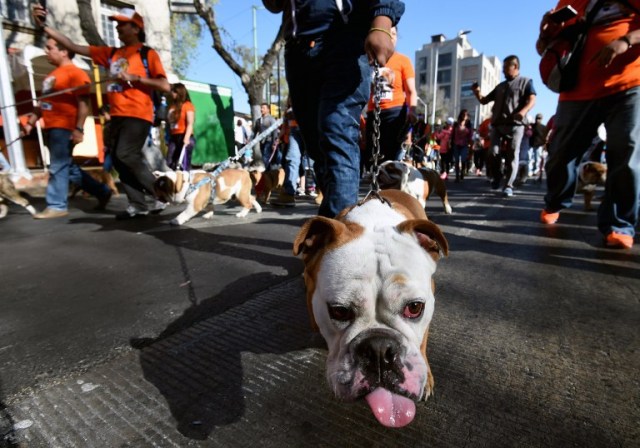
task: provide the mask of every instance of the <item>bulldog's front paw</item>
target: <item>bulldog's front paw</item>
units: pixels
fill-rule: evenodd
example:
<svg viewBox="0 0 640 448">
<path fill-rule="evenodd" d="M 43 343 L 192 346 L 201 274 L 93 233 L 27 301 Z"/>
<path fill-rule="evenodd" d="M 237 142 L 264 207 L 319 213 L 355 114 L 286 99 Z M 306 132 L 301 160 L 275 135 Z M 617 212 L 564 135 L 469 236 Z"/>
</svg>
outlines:
<svg viewBox="0 0 640 448">
<path fill-rule="evenodd" d="M 427 381 L 425 385 L 424 393 L 423 398 L 424 401 L 428 400 L 428 398 L 432 396 L 434 392 L 434 378 L 432 374 L 430 368 L 427 375 Z"/>
</svg>

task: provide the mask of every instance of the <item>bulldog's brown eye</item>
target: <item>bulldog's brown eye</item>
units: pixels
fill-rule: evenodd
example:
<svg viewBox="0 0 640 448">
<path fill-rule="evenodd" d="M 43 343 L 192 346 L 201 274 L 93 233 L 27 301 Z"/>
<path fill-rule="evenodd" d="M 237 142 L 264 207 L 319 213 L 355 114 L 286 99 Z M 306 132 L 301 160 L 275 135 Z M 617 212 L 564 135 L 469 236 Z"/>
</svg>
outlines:
<svg viewBox="0 0 640 448">
<path fill-rule="evenodd" d="M 422 314 L 424 310 L 425 304 L 422 302 L 416 301 L 410 303 L 406 305 L 403 311 L 403 317 L 411 319 L 415 319 L 419 318 Z"/>
<path fill-rule="evenodd" d="M 328 304 L 328 311 L 331 319 L 343 322 L 350 321 L 354 319 L 354 311 L 350 308 L 345 306 L 337 305 L 332 305 Z"/>
</svg>

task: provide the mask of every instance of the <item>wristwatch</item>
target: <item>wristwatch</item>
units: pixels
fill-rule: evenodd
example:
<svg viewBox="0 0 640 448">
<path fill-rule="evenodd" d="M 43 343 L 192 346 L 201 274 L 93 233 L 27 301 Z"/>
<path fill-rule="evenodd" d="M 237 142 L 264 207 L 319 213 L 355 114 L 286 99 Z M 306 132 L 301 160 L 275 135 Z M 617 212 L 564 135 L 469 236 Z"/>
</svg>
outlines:
<svg viewBox="0 0 640 448">
<path fill-rule="evenodd" d="M 84 133 L 84 129 L 81 127 L 78 126 L 74 129 L 76 130 L 80 132 L 80 133 Z"/>
</svg>

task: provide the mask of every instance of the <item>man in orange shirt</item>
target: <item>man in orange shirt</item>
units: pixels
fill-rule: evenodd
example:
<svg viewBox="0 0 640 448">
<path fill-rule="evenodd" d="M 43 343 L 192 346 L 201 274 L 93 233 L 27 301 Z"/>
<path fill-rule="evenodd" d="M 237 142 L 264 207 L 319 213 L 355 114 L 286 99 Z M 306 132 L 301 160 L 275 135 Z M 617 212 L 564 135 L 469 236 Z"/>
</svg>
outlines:
<svg viewBox="0 0 640 448">
<path fill-rule="evenodd" d="M 40 102 L 38 107 L 24 126 L 25 133 L 30 133 L 37 120 L 42 117 L 45 123 L 50 157 L 49 178 L 46 191 L 47 208 L 33 217 L 37 219 L 47 219 L 67 216 L 69 181 L 77 184 L 84 190 L 98 198 L 99 203 L 98 208 L 103 209 L 111 196 L 111 192 L 105 184 L 99 183 L 73 163 L 72 156 L 73 146 L 83 141 L 83 126 L 90 109 L 88 96 L 90 80 L 87 74 L 72 63 L 74 54 L 51 39 L 47 39 L 45 50 L 48 61 L 56 67 L 43 81 L 43 94 L 50 94 L 76 88 L 65 93 L 59 93 Z"/>
<path fill-rule="evenodd" d="M 142 149 L 148 136 L 153 120 L 153 112 L 152 91 L 156 90 L 169 93 L 170 86 L 158 54 L 150 48 L 144 60 L 141 53 L 145 39 L 143 18 L 132 9 L 126 8 L 109 19 L 117 22 L 118 39 L 125 45 L 119 48 L 103 46 L 87 46 L 75 44 L 66 36 L 45 24 L 47 12 L 41 5 L 35 4 L 32 9 L 34 20 L 51 38 L 77 54 L 90 57 L 97 64 L 108 68 L 115 81 L 107 86 L 112 118 L 111 122 L 114 144 L 112 151 L 114 166 L 119 174 L 130 204 L 126 210 L 115 217 L 119 219 L 125 219 L 147 215 L 150 211 L 145 201 L 145 193 L 153 195 L 153 184 L 155 179 L 143 156 Z M 151 211 L 161 210 L 162 206 Z"/>
<path fill-rule="evenodd" d="M 598 210 L 598 226 L 607 247 L 632 249 L 639 212 L 640 180 L 640 0 L 605 1 L 601 0 L 561 0 L 555 9 L 571 4 L 578 12 L 578 17 L 562 24 L 553 23 L 548 12 L 542 19 L 540 35 L 536 47 L 541 54 L 563 27 L 580 19 L 593 9 L 595 16 L 590 27 L 579 66 L 577 85 L 572 90 L 561 92 L 554 122 L 548 160 L 545 165 L 547 176 L 547 192 L 540 220 L 546 224 L 554 224 L 559 218 L 559 211 L 571 206 L 577 178 L 576 169 L 596 134 L 598 126 L 604 122 L 607 133 L 607 158 L 608 172 L 605 187 L 605 194 Z"/>
<path fill-rule="evenodd" d="M 383 156 L 383 161 L 390 160 L 397 160 L 401 154 L 402 146 L 408 132 L 407 122 L 416 123 L 415 111 L 417 104 L 417 93 L 415 85 L 415 71 L 409 58 L 395 51 L 384 66 L 380 70 L 381 81 L 380 118 L 380 149 Z M 369 167 L 373 149 L 372 139 L 373 135 L 373 113 L 374 109 L 373 86 L 372 93 L 369 100 L 367 118 L 367 158 L 364 165 Z M 393 26 L 390 30 L 392 43 L 395 49 L 397 43 L 397 28 Z"/>
</svg>

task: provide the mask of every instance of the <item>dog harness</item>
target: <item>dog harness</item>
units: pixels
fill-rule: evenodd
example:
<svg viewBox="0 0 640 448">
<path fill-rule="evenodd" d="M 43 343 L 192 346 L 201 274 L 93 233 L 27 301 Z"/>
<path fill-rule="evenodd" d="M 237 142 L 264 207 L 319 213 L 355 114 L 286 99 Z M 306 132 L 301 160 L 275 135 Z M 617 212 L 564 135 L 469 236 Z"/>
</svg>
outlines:
<svg viewBox="0 0 640 448">
<path fill-rule="evenodd" d="M 219 164 L 216 169 L 195 184 L 190 184 L 185 194 L 185 198 L 189 196 L 189 195 L 208 183 L 211 183 L 212 187 L 211 201 L 213 201 L 215 190 L 215 179 L 219 176 L 221 172 L 230 167 L 231 161 L 227 159 Z"/>
</svg>

